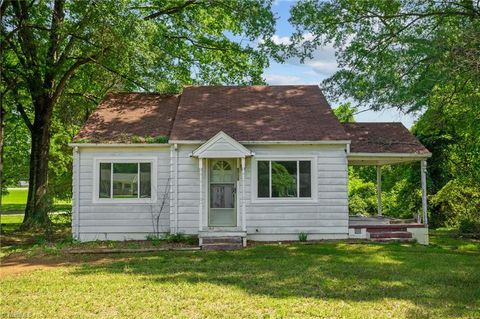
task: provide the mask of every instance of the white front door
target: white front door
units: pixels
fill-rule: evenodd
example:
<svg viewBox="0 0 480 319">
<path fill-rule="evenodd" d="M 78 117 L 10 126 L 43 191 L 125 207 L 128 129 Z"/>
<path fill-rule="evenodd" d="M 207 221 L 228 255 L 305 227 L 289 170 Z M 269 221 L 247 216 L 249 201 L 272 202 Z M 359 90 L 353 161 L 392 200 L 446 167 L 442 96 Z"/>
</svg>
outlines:
<svg viewBox="0 0 480 319">
<path fill-rule="evenodd" d="M 235 160 L 229 159 L 210 160 L 209 183 L 209 215 L 208 222 L 210 227 L 217 226 L 230 227 L 234 227 L 237 225 L 236 202 L 236 195 L 237 171 L 235 163 Z"/>
</svg>

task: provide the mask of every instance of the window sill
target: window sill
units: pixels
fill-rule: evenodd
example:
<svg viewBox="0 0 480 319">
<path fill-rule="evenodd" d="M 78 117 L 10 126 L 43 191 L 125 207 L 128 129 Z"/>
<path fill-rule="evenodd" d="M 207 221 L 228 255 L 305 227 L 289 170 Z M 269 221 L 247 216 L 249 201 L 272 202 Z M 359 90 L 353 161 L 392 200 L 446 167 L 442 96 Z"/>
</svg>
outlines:
<svg viewBox="0 0 480 319">
<path fill-rule="evenodd" d="M 91 201 L 95 204 L 154 204 L 156 203 L 156 199 L 151 198 L 147 199 L 140 199 L 124 198 L 104 199 L 96 198 Z"/>
<path fill-rule="evenodd" d="M 318 199 L 316 198 L 291 198 L 293 199 L 287 198 L 270 198 L 264 199 L 260 198 L 256 198 L 251 200 L 252 205 L 253 204 L 264 204 L 268 205 L 277 204 L 284 204 L 301 205 L 314 204 L 318 203 Z"/>
</svg>

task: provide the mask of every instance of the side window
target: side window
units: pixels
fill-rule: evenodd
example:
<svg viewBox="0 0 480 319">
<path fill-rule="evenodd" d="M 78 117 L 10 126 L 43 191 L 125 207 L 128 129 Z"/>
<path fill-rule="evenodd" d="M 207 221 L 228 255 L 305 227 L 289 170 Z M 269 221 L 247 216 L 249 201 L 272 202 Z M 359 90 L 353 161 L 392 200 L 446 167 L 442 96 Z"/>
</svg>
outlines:
<svg viewBox="0 0 480 319">
<path fill-rule="evenodd" d="M 307 160 L 290 160 L 280 161 L 266 160 L 257 162 L 257 198 L 309 198 L 312 196 L 311 185 L 311 178 L 312 174 L 311 169 L 311 161 Z"/>
<path fill-rule="evenodd" d="M 134 162 L 116 163 L 103 162 L 99 164 L 99 181 L 98 198 L 151 198 L 152 191 L 151 162 Z"/>
</svg>

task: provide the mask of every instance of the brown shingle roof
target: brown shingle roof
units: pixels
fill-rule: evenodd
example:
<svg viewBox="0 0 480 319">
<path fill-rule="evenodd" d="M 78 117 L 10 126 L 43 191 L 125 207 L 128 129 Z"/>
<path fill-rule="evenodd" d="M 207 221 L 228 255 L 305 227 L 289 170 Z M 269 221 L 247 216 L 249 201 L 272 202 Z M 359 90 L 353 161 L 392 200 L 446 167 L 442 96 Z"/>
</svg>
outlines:
<svg viewBox="0 0 480 319">
<path fill-rule="evenodd" d="M 164 95 L 152 93 L 109 93 L 89 118 L 78 134 L 74 138 L 74 142 L 87 141 L 93 143 L 127 143 L 132 141 L 132 137 L 143 137 L 147 136 L 152 137 L 169 136 L 177 108 L 179 95 Z"/>
<path fill-rule="evenodd" d="M 401 153 L 424 154 L 428 154 L 429 152 L 417 139 L 417 138 L 404 127 L 402 123 L 344 123 L 343 125 L 351 142 L 350 151 L 354 153 Z"/>
<path fill-rule="evenodd" d="M 220 131 L 224 132 L 239 141 L 293 141 L 342 140 L 348 139 L 344 130 L 335 116 L 318 86 L 200 86 L 184 88 L 170 138 L 172 140 L 207 140 Z"/>
</svg>

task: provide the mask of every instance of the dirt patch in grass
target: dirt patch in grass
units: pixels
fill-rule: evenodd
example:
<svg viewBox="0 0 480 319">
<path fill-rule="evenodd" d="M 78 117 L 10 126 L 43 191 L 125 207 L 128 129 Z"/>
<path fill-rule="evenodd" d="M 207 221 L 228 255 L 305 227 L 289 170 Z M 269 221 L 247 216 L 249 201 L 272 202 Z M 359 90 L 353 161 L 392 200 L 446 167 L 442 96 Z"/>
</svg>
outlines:
<svg viewBox="0 0 480 319">
<path fill-rule="evenodd" d="M 0 277 L 15 275 L 34 270 L 51 268 L 63 266 L 78 266 L 86 263 L 91 264 L 98 264 L 96 265 L 112 262 L 113 260 L 117 261 L 126 260 L 129 258 L 127 257 L 122 258 L 118 256 L 100 255 L 78 255 L 64 254 L 57 256 L 53 256 L 46 254 L 37 255 L 32 257 L 24 253 L 14 253 L 1 259 L 0 272 Z"/>
<path fill-rule="evenodd" d="M 31 246 L 19 251 L 14 250 L 18 246 L 5 247 L 13 251 L 0 259 L 0 275 L 4 276 L 16 274 L 34 270 L 63 266 L 78 265 L 86 263 L 93 264 L 110 262 L 113 260 L 120 260 L 129 258 L 121 256 L 127 255 L 131 257 L 143 254 L 152 254 L 156 251 L 171 250 L 191 250 L 198 249 L 198 245 L 193 245 L 180 242 L 170 242 L 162 241 L 154 242 L 146 240 L 140 241 L 109 242 L 67 243 L 62 244 L 54 243 L 49 243 Z"/>
</svg>

